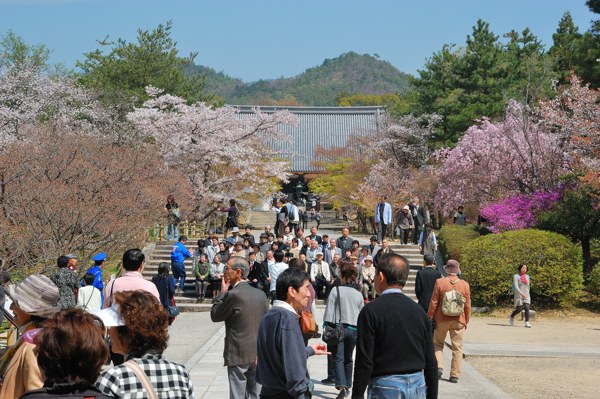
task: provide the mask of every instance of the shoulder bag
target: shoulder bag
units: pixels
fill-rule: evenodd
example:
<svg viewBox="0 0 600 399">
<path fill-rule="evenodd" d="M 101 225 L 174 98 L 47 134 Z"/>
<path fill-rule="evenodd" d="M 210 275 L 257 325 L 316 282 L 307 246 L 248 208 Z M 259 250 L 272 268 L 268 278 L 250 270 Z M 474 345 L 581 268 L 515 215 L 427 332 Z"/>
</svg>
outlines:
<svg viewBox="0 0 600 399">
<path fill-rule="evenodd" d="M 300 313 L 301 319 L 301 323 L 302 331 L 304 334 L 308 334 L 312 336 L 318 332 L 318 327 L 314 318 L 314 315 L 310 313 L 305 311 L 301 311 Z"/>
<path fill-rule="evenodd" d="M 139 365 L 133 360 L 129 360 L 123 364 L 125 366 L 134 373 L 140 382 L 142 383 L 143 387 L 147 394 L 149 399 L 158 399 L 158 396 L 154 388 L 147 375 Z"/>
<path fill-rule="evenodd" d="M 326 344 L 331 345 L 339 345 L 344 339 L 344 330 L 341 321 L 341 313 L 340 296 L 339 285 L 336 289 L 337 296 L 334 311 L 334 321 L 335 319 L 335 314 L 337 309 L 339 312 L 338 325 L 330 325 L 333 323 L 328 323 L 328 324 L 323 332 L 322 339 Z"/>
<path fill-rule="evenodd" d="M 91 294 L 87 301 L 85 305 L 83 305 L 82 309 L 85 310 L 89 309 L 88 308 L 89 303 L 94 295 L 94 293 L 95 289 L 93 290 L 91 290 Z"/>
<path fill-rule="evenodd" d="M 179 312 L 179 307 L 174 305 L 174 300 L 172 301 L 173 305 L 165 305 L 165 311 L 166 311 L 169 318 L 173 318 L 179 315 L 180 311 Z M 165 297 L 168 301 L 170 299 L 169 296 L 169 283 L 168 279 L 171 277 L 167 277 L 167 281 L 165 287 Z"/>
</svg>

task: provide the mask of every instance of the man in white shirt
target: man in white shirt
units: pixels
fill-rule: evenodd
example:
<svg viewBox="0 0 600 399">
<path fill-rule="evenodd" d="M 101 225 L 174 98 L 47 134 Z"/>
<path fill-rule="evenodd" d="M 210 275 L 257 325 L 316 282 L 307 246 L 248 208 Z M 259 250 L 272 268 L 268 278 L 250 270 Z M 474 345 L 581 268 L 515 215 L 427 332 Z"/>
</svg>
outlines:
<svg viewBox="0 0 600 399">
<path fill-rule="evenodd" d="M 391 227 L 392 219 L 392 212 L 391 205 L 385 201 L 387 201 L 387 196 L 382 194 L 381 201 L 376 205 L 375 216 L 375 223 L 377 223 L 378 231 L 377 241 L 381 242 L 384 237 L 385 239 L 387 228 Z"/>
<path fill-rule="evenodd" d="M 328 298 L 332 283 L 330 271 L 329 264 L 323 261 L 323 254 L 320 250 L 316 254 L 317 259 L 311 266 L 311 271 L 310 275 L 311 279 L 311 283 L 318 297 L 320 292 L 321 287 L 326 286 L 325 298 Z"/>
<path fill-rule="evenodd" d="M 283 259 L 284 255 L 282 251 L 277 251 L 273 256 L 274 263 L 268 263 L 268 267 L 270 279 L 270 294 L 273 299 L 275 298 L 275 290 L 277 277 L 285 270 L 288 268 L 288 264 L 283 263 Z M 272 253 L 270 250 L 267 254 Z"/>
<path fill-rule="evenodd" d="M 87 273 L 84 277 L 84 282 L 85 286 L 80 288 L 78 291 L 78 304 L 82 309 L 87 311 L 91 313 L 101 310 L 102 303 L 101 300 L 101 292 L 96 288 L 93 285 L 95 279 L 95 275 L 91 273 Z"/>
</svg>

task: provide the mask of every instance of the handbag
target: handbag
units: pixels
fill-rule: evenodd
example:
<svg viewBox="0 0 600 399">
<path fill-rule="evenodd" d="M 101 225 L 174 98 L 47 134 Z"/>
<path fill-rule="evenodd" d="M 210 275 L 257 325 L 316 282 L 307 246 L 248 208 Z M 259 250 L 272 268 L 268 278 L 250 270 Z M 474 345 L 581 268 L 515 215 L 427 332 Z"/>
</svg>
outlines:
<svg viewBox="0 0 600 399">
<path fill-rule="evenodd" d="M 341 322 L 341 309 L 339 291 L 339 287 L 336 287 L 336 294 L 337 292 L 336 303 L 334 309 L 334 321 L 335 319 L 335 314 L 336 310 L 340 310 L 339 311 L 338 325 L 331 325 L 331 323 L 328 324 L 323 332 L 322 339 L 326 344 L 331 345 L 338 345 L 344 341 L 344 329 Z"/>
<path fill-rule="evenodd" d="M 178 306 L 175 306 L 174 298 L 171 298 L 171 301 L 172 305 L 165 305 L 165 310 L 169 318 L 173 318 L 179 315 L 180 311 Z M 168 292 L 168 280 L 165 286 L 166 291 L 165 293 L 165 297 L 168 298 L 169 297 Z"/>
<path fill-rule="evenodd" d="M 301 311 L 300 313 L 301 319 L 301 325 L 303 334 L 308 334 L 313 335 L 318 332 L 318 327 L 314 318 L 313 314 L 310 313 L 305 311 Z"/>
</svg>

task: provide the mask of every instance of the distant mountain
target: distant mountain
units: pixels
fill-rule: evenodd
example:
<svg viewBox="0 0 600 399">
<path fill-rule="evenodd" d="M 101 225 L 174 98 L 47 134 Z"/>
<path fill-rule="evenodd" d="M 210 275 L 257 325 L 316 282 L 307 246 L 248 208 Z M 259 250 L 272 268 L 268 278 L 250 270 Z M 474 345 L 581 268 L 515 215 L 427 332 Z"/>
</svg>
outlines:
<svg viewBox="0 0 600 399">
<path fill-rule="evenodd" d="M 405 92 L 408 87 L 407 76 L 388 62 L 367 54 L 360 55 L 351 51 L 333 59 L 325 59 L 321 65 L 308 69 L 299 75 L 289 78 L 280 78 L 272 80 L 261 80 L 248 84 L 208 67 L 191 65 L 186 72 L 190 74 L 201 73 L 206 73 L 206 83 L 205 93 L 215 93 L 222 98 L 229 104 L 252 105 L 283 105 L 336 106 L 336 96 L 343 92 L 345 96 L 360 94 L 383 94 L 401 92 Z"/>
<path fill-rule="evenodd" d="M 206 74 L 206 85 L 203 91 L 204 94 L 217 93 L 221 98 L 225 99 L 232 96 L 238 86 L 245 86 L 245 83 L 240 79 L 233 78 L 221 72 L 217 72 L 213 69 L 209 67 L 192 64 L 186 67 L 184 71 L 187 75 Z"/>
</svg>

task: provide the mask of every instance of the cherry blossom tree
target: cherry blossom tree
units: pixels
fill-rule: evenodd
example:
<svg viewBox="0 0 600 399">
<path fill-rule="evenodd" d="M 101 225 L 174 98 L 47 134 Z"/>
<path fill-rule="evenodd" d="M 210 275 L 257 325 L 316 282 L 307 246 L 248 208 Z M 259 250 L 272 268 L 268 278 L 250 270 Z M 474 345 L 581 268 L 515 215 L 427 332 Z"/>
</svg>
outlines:
<svg viewBox="0 0 600 399">
<path fill-rule="evenodd" d="M 413 195 L 407 184 L 414 176 L 414 172 L 420 167 L 426 164 L 431 154 L 428 141 L 441 121 L 441 116 L 433 114 L 429 115 L 415 116 L 411 114 L 397 118 L 393 118 L 387 115 L 381 117 L 377 124 L 377 129 L 369 134 L 361 137 L 359 142 L 373 158 L 372 165 L 364 183 L 359 190 L 359 194 L 371 190 L 379 193 L 377 199 L 383 194 L 387 194 L 389 198 L 400 199 L 408 198 Z"/>
<path fill-rule="evenodd" d="M 160 89 L 148 87 L 148 93 L 153 97 L 128 115 L 128 119 L 142 132 L 155 139 L 168 166 L 176 173 L 182 173 L 193 187 L 195 211 L 199 219 L 207 218 L 221 204 L 233 197 L 243 205 L 249 205 L 267 193 L 277 191 L 279 181 L 288 182 L 290 164 L 285 158 L 291 153 L 280 153 L 273 149 L 276 141 L 284 141 L 291 144 L 291 137 L 277 128 L 281 124 L 297 124 L 297 117 L 288 111 L 278 111 L 274 113 L 264 113 L 255 108 L 253 115 L 241 115 L 236 108 L 226 106 L 214 109 L 202 101 L 188 106 L 183 98 L 170 95 L 160 95 Z"/>
<path fill-rule="evenodd" d="M 16 67 L 0 67 L 0 260 L 2 268 L 24 275 L 33 272 L 44 272 L 54 269 L 57 255 L 74 252 L 81 256 L 81 271 L 90 265 L 88 261 L 95 252 L 106 252 L 110 255 L 121 253 L 126 247 L 142 245 L 146 228 L 161 215 L 165 196 L 178 185 L 180 191 L 187 183 L 177 175 L 168 175 L 161 156 L 155 145 L 141 143 L 130 123 L 122 120 L 112 108 L 103 106 L 98 99 L 98 93 L 81 88 L 75 78 L 50 78 L 32 64 L 23 64 Z"/>
<path fill-rule="evenodd" d="M 539 111 L 544 125 L 562 140 L 572 157 L 572 161 L 576 167 L 584 171 L 581 180 L 596 190 L 600 189 L 600 89 L 591 89 L 589 84 L 584 85 L 580 78 L 572 73 L 570 80 L 570 84 L 563 87 L 554 86 L 555 98 L 541 102 Z"/>
<path fill-rule="evenodd" d="M 534 123 L 527 109 L 512 99 L 507 105 L 506 116 L 503 120 L 496 122 L 483 118 L 478 125 L 470 127 L 454 149 L 447 148 L 437 151 L 434 155 L 440 163 L 438 191 L 436 197 L 436 207 L 446 215 L 458 205 L 473 202 L 495 201 L 512 196 L 540 191 L 550 192 L 558 184 L 560 177 L 571 170 L 560 139 L 546 130 L 543 126 Z"/>
<path fill-rule="evenodd" d="M 123 123 L 118 116 L 115 108 L 102 104 L 99 100 L 99 93 L 81 87 L 75 78 L 69 77 L 50 76 L 42 72 L 39 67 L 25 60 L 23 64 L 8 66 L 4 66 L 0 58 L 0 146 L 11 141 L 24 139 L 42 123 L 47 127 L 60 126 L 62 130 L 67 127 L 81 135 L 111 137 L 115 142 L 130 138 L 133 131 L 129 123 Z"/>
</svg>

